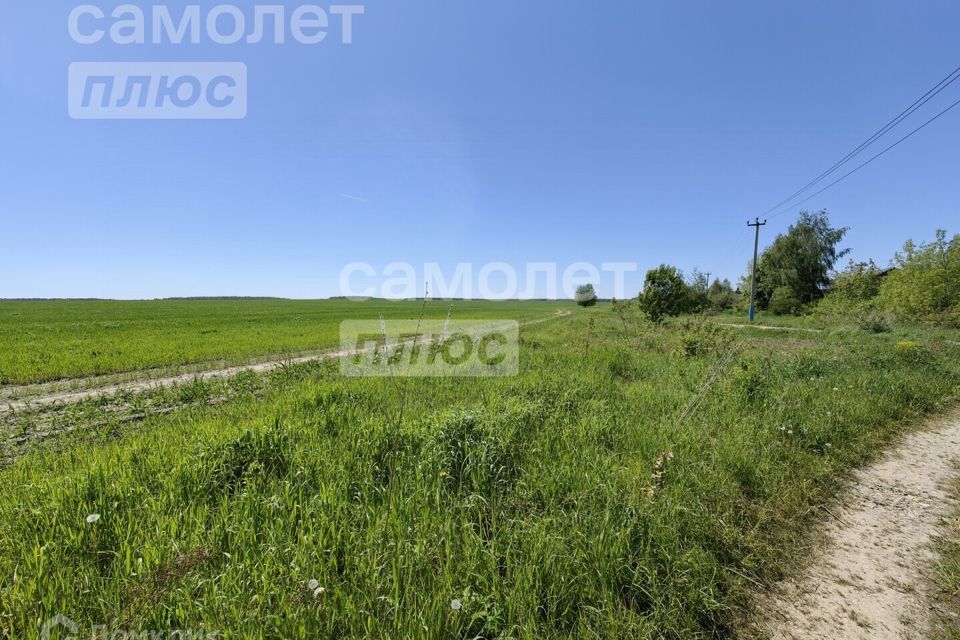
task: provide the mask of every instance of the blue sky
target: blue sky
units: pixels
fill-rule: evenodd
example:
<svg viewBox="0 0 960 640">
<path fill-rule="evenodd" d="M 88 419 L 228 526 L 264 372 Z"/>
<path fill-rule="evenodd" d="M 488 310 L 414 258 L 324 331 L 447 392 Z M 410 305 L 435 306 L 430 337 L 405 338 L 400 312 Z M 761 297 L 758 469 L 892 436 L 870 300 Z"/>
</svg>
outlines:
<svg viewBox="0 0 960 640">
<path fill-rule="evenodd" d="M 442 264 L 508 262 L 522 272 L 527 262 L 637 262 L 642 271 L 628 278 L 628 292 L 640 289 L 644 270 L 663 262 L 737 279 L 753 250 L 745 222 L 791 193 L 859 143 L 960 64 L 960 4 L 952 0 L 917 3 L 884 1 L 596 3 L 368 0 L 354 27 L 354 43 L 200 45 L 78 45 L 67 34 L 67 15 L 80 2 L 7 2 L 0 28 L 0 274 L 0 297 L 95 297 L 144 298 L 198 295 L 267 295 L 308 298 L 336 295 L 342 266 L 360 260 L 380 269 L 393 261 Z M 959 108 L 859 173 L 804 206 L 828 209 L 835 224 L 849 226 L 853 257 L 885 263 L 907 238 L 930 239 L 938 226 L 958 230 L 960 113 Z M 67 116 L 66 76 L 71 61 L 244 61 L 250 74 L 248 116 L 237 121 L 76 121 Z M 960 97 L 960 81 L 902 125 L 903 133 Z M 789 224 L 796 212 L 771 220 L 761 236 L 767 241 Z M 121 3 L 99 3 L 107 11 Z"/>
</svg>

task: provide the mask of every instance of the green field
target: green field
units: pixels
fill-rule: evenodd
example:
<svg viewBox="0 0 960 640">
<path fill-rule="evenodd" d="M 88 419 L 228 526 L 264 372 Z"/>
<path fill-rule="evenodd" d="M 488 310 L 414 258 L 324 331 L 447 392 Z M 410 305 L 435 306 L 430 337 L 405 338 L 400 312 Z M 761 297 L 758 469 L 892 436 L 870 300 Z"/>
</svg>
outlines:
<svg viewBox="0 0 960 640">
<path fill-rule="evenodd" d="M 356 302 L 345 300 L 301 301 L 270 299 L 213 299 L 207 300 L 135 301 L 0 301 L 0 385 L 11 385 L 215 361 L 238 365 L 259 357 L 288 355 L 327 349 L 338 344 L 339 322 L 347 319 L 416 318 L 420 308 L 419 302 L 373 300 Z M 452 303 L 457 317 L 527 320 L 546 316 L 560 308 L 572 308 L 571 302 L 489 302 L 479 301 L 447 303 L 434 301 L 425 306 L 425 317 L 445 318 Z"/>
<path fill-rule="evenodd" d="M 346 379 L 334 363 L 309 363 L 113 401 L 90 400 L 62 415 L 25 415 L 19 424 L 48 421 L 42 431 L 69 424 L 71 432 L 19 449 L 0 474 L 0 637 L 35 637 L 41 623 L 58 612 L 82 624 L 124 629 L 199 629 L 228 638 L 716 638 L 748 635 L 751 594 L 803 561 L 808 530 L 847 472 L 877 454 L 916 418 L 956 400 L 960 391 L 960 345 L 919 327 L 877 335 L 842 326 L 813 332 L 718 329 L 712 320 L 675 320 L 661 327 L 603 305 L 522 329 L 521 375 L 496 379 Z M 176 335 L 197 336 L 205 318 L 218 329 L 215 348 L 199 338 L 186 353 L 200 359 L 325 345 L 304 326 L 336 326 L 338 309 L 318 303 L 224 303 L 122 303 L 119 319 L 101 302 L 66 319 L 54 306 L 4 302 L 5 343 L 12 343 L 10 316 L 16 309 L 32 328 L 49 327 L 48 348 L 57 334 L 88 350 L 112 326 L 155 349 L 145 351 L 118 338 L 115 347 L 124 356 L 99 370 L 177 362 Z M 476 308 L 530 319 L 556 312 L 556 302 Z M 32 380 L 65 375 L 64 365 L 26 359 L 15 379 Z M 78 346 L 70 373 L 96 371 Z M 243 334 L 255 326 L 270 349 Z M 170 330 L 155 309 L 169 309 Z M 130 412 L 151 414 L 130 422 Z"/>
</svg>

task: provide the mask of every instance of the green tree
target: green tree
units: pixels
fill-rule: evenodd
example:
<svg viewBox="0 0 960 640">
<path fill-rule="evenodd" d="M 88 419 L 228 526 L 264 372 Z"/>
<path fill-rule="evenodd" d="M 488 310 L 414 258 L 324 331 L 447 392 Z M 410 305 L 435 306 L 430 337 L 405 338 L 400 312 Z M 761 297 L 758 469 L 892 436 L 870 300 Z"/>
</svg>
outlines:
<svg viewBox="0 0 960 640">
<path fill-rule="evenodd" d="M 960 234 L 948 240 L 946 231 L 938 229 L 934 242 L 917 245 L 909 240 L 894 259 L 895 270 L 884 280 L 880 288 L 880 304 L 903 317 L 935 320 L 943 316 L 952 316 L 954 322 L 960 321 Z"/>
<path fill-rule="evenodd" d="M 598 297 L 592 284 L 579 285 L 576 291 L 575 300 L 578 305 L 582 307 L 588 307 L 593 306 L 598 302 Z"/>
<path fill-rule="evenodd" d="M 707 275 L 695 268 L 687 280 L 687 291 L 688 299 L 685 310 L 687 312 L 701 312 L 707 309 L 709 305 L 708 293 L 709 287 L 709 281 Z"/>
<path fill-rule="evenodd" d="M 718 311 L 722 311 L 730 309 L 736 304 L 738 295 L 733 289 L 729 280 L 725 279 L 721 282 L 718 277 L 710 286 L 707 292 L 708 305 L 711 310 Z"/>
<path fill-rule="evenodd" d="M 664 264 L 655 269 L 648 271 L 646 275 L 644 288 L 638 297 L 639 306 L 648 316 L 653 321 L 659 323 L 664 317 L 679 315 L 687 310 L 689 303 L 689 295 L 688 286 L 679 270 L 674 267 Z"/>
<path fill-rule="evenodd" d="M 848 253 L 849 249 L 837 248 L 848 229 L 831 227 L 826 210 L 815 213 L 801 212 L 796 223 L 788 228 L 788 232 L 779 235 L 760 257 L 757 272 L 757 301 L 760 308 L 767 309 L 775 292 L 781 290 L 778 296 L 784 303 L 778 303 L 779 308 L 789 307 L 799 309 L 799 305 L 808 305 L 822 298 L 830 282 L 830 274 L 837 261 Z M 749 276 L 747 276 L 747 290 L 749 287 Z"/>
</svg>

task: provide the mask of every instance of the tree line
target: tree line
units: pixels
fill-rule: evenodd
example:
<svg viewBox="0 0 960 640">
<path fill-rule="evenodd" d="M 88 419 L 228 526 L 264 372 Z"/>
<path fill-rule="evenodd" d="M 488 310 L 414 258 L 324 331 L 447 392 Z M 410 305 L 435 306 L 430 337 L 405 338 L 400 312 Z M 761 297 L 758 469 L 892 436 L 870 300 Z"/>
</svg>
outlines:
<svg viewBox="0 0 960 640">
<path fill-rule="evenodd" d="M 890 262 L 890 267 L 882 268 L 872 262 L 849 262 L 842 270 L 835 267 L 851 250 L 840 247 L 849 228 L 831 226 L 827 210 L 816 212 L 802 211 L 795 222 L 760 254 L 757 266 L 757 308 L 775 315 L 819 314 L 852 318 L 880 329 L 891 320 L 914 320 L 960 327 L 960 235 L 948 236 L 946 231 L 938 230 L 933 241 L 916 244 L 910 239 Z M 697 269 L 687 276 L 677 267 L 664 264 L 647 272 L 643 289 L 635 302 L 656 323 L 669 316 L 693 313 L 745 310 L 749 302 L 752 260 L 736 288 L 727 280 L 715 279 L 712 283 Z"/>
</svg>

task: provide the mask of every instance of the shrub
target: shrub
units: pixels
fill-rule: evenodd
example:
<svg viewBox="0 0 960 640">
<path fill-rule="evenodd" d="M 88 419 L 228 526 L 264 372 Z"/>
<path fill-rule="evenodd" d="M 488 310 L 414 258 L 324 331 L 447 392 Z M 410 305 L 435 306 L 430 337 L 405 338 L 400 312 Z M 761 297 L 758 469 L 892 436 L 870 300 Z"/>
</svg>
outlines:
<svg viewBox="0 0 960 640">
<path fill-rule="evenodd" d="M 896 268 L 884 281 L 880 288 L 880 299 L 882 306 L 904 317 L 937 321 L 954 313 L 960 308 L 960 235 L 955 235 L 949 242 L 945 231 L 937 230 L 935 241 L 917 246 L 910 240 L 896 256 L 894 262 Z"/>
<path fill-rule="evenodd" d="M 679 336 L 679 355 L 690 357 L 721 353 L 732 342 L 730 334 L 721 327 L 708 321 L 701 320 L 697 321 L 689 321 L 684 324 Z"/>
<path fill-rule="evenodd" d="M 889 318 L 884 314 L 876 312 L 870 312 L 860 317 L 858 321 L 858 326 L 865 331 L 878 334 L 891 331 L 892 327 Z"/>
<path fill-rule="evenodd" d="M 878 302 L 877 298 L 882 281 L 882 272 L 872 261 L 856 263 L 851 261 L 846 268 L 837 274 L 834 278 L 831 290 L 818 304 L 815 310 L 817 314 L 826 316 L 852 318 L 864 317 L 876 313 Z"/>
</svg>

